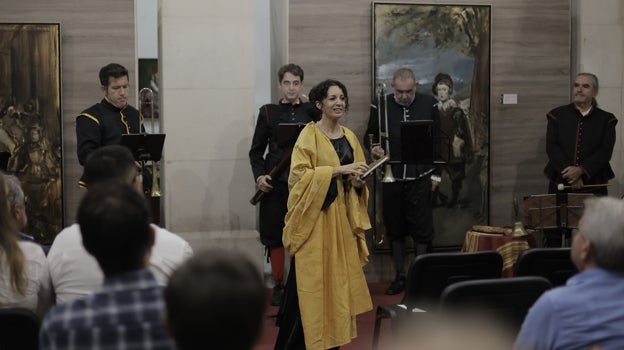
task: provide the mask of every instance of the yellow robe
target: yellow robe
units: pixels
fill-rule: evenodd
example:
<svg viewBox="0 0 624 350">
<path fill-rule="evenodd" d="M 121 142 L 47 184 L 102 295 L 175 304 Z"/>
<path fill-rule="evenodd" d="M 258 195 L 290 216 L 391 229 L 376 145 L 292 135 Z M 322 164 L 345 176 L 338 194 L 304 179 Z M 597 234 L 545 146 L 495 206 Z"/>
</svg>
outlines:
<svg viewBox="0 0 624 350">
<path fill-rule="evenodd" d="M 338 195 L 332 204 L 321 212 L 321 208 L 331 181 L 333 168 L 341 165 L 331 142 L 314 123 L 309 123 L 302 131 L 293 149 L 289 182 L 290 193 L 283 237 L 284 246 L 295 256 L 296 266 L 297 289 L 306 346 L 307 350 L 326 349 L 347 344 L 357 335 L 355 316 L 372 309 L 372 303 L 362 266 L 369 260 L 364 231 L 371 227 L 367 210 L 369 192 L 365 186 L 359 194 L 351 187 L 345 194 L 342 179 L 337 177 Z M 355 134 L 347 128 L 342 127 L 346 137 L 353 150 L 355 162 L 365 162 L 364 153 Z"/>
</svg>

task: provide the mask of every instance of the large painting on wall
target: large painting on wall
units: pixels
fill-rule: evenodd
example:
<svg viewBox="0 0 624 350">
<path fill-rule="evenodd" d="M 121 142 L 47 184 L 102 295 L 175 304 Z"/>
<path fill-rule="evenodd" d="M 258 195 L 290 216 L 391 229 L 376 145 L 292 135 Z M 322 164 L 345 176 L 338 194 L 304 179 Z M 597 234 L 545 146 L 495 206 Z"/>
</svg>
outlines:
<svg viewBox="0 0 624 350">
<path fill-rule="evenodd" d="M 56 233 L 63 227 L 62 155 L 62 143 L 60 61 L 60 24 L 21 24 L 9 23 L 0 25 L 0 152 L 5 160 L 2 165 L 6 172 L 16 175 L 20 180 L 25 193 L 28 222 L 27 226 L 23 231 L 34 236 L 37 242 L 50 245 Z"/>
<path fill-rule="evenodd" d="M 374 94 L 381 96 L 377 87 L 383 83 L 388 87 L 384 94 L 392 93 L 391 83 L 394 71 L 402 67 L 412 68 L 419 83 L 418 92 L 436 97 L 441 120 L 441 150 L 438 165 L 442 170 L 442 181 L 438 191 L 433 193 L 435 235 L 433 247 L 461 246 L 466 231 L 471 225 L 488 223 L 489 140 L 490 92 L 490 49 L 491 7 L 472 5 L 441 5 L 402 3 L 373 2 L 373 66 L 372 89 Z M 375 242 L 382 242 L 383 226 L 380 210 L 376 210 L 374 230 Z M 376 249 L 385 249 L 380 244 Z"/>
</svg>

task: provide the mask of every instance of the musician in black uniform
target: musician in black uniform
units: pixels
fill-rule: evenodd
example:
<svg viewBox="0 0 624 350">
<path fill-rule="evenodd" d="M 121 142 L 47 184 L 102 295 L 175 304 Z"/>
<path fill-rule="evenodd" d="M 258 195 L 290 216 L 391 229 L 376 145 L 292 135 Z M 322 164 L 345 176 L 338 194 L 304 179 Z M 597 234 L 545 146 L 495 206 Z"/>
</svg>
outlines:
<svg viewBox="0 0 624 350">
<path fill-rule="evenodd" d="M 261 241 L 267 248 L 275 284 L 273 295 L 271 301 L 271 305 L 279 305 L 283 294 L 285 252 L 282 242 L 282 232 L 287 209 L 286 205 L 288 197 L 288 181 L 289 166 L 276 178 L 272 178 L 269 174 L 274 167 L 279 164 L 288 148 L 293 146 L 295 139 L 287 145 L 282 145 L 278 138 L 279 123 L 306 123 L 318 119 L 314 107 L 308 102 L 303 102 L 300 97 L 303 85 L 304 73 L 300 66 L 293 64 L 289 64 L 280 68 L 278 72 L 278 87 L 281 91 L 282 96 L 277 104 L 266 104 L 260 108 L 249 156 L 255 181 L 259 189 L 265 193 L 260 202 L 259 231 Z M 268 145 L 268 154 L 264 155 Z"/>
<path fill-rule="evenodd" d="M 608 191 L 606 185 L 615 176 L 610 163 L 616 139 L 616 125 L 618 121 L 614 114 L 599 108 L 596 99 L 599 89 L 598 77 L 591 73 L 580 73 L 575 77 L 572 89 L 573 102 L 553 109 L 547 114 L 546 151 L 549 160 L 544 170 L 544 174 L 549 181 L 548 193 L 589 193 L 598 196 L 608 196 Z M 545 237 L 545 246 L 552 247 L 562 246 L 561 230 L 555 229 L 545 229 L 544 233 Z M 567 229 L 562 232 L 569 237 L 571 232 Z M 558 189 L 559 184 L 565 186 L 563 190 Z"/>
<path fill-rule="evenodd" d="M 396 278 L 386 291 L 388 295 L 398 294 L 404 290 L 406 281 L 405 260 L 405 236 L 411 236 L 414 242 L 417 255 L 429 252 L 434 233 L 432 205 L 432 192 L 436 190 L 441 180 L 439 169 L 430 164 L 412 164 L 393 162 L 391 169 L 396 182 L 383 184 L 383 218 L 386 231 L 386 238 L 390 241 L 396 273 Z M 387 108 L 383 106 L 383 101 L 375 101 L 371 106 L 369 122 L 364 141 L 365 145 L 370 148 L 369 133 L 378 141 L 379 136 L 379 121 L 378 108 L 382 108 L 382 115 L 387 110 L 391 162 L 401 160 L 401 145 L 400 122 L 411 120 L 432 120 L 434 124 L 433 130 L 439 134 L 440 122 L 436 99 L 431 96 L 417 93 L 418 83 L 415 78 L 413 71 L 407 68 L 401 68 L 394 73 L 392 85 L 394 92 L 387 97 Z M 373 158 L 380 158 L 385 152 L 379 145 L 371 149 Z M 383 132 L 385 129 L 385 118 L 381 118 Z"/>
<path fill-rule="evenodd" d="M 128 69 L 114 62 L 100 68 L 99 77 L 104 98 L 99 102 L 80 113 L 76 119 L 77 151 L 79 163 L 83 166 L 89 154 L 96 149 L 105 145 L 120 144 L 122 134 L 127 134 L 145 132 L 141 118 L 138 110 L 128 104 L 129 84 Z M 84 187 L 82 179 L 79 184 Z"/>
</svg>

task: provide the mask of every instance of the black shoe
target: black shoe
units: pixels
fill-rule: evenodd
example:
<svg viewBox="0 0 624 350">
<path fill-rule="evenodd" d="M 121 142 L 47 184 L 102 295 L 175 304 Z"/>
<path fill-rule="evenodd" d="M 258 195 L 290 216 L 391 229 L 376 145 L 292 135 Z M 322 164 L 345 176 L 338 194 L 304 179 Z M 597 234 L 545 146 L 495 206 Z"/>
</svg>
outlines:
<svg viewBox="0 0 624 350">
<path fill-rule="evenodd" d="M 386 295 L 395 295 L 400 293 L 404 291 L 406 282 L 404 277 L 397 277 L 391 284 L 385 292 Z"/>
<path fill-rule="evenodd" d="M 280 284 L 275 286 L 274 286 L 270 304 L 273 306 L 279 306 L 281 303 L 283 297 L 284 291 L 284 286 Z"/>
</svg>

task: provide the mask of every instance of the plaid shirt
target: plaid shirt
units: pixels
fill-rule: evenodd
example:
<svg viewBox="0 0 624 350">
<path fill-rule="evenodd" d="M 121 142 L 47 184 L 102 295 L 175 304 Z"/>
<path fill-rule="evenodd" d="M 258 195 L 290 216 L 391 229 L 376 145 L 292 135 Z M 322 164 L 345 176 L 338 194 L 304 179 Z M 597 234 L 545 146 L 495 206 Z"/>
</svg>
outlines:
<svg viewBox="0 0 624 350">
<path fill-rule="evenodd" d="M 151 272 L 147 270 L 139 270 L 105 279 L 101 290 L 94 292 L 85 298 L 56 306 L 44 318 L 40 333 L 40 349 L 175 349 L 173 340 L 166 335 L 162 326 L 162 319 L 164 308 L 162 292 Z"/>
</svg>

